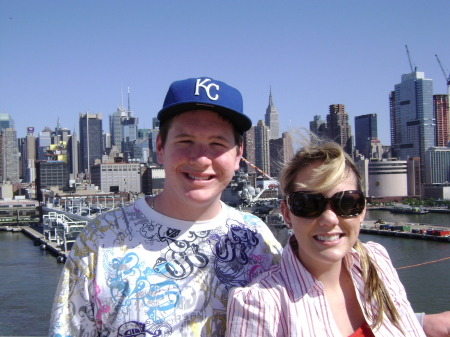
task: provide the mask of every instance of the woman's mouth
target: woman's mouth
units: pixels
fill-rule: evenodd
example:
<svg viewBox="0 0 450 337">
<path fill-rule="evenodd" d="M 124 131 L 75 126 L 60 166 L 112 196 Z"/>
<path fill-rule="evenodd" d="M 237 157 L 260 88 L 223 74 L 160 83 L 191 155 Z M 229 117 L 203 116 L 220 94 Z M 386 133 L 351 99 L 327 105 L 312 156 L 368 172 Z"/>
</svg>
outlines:
<svg viewBox="0 0 450 337">
<path fill-rule="evenodd" d="M 336 234 L 332 235 L 316 235 L 313 237 L 320 241 L 325 241 L 329 242 L 339 240 L 339 238 L 344 234 Z"/>
</svg>

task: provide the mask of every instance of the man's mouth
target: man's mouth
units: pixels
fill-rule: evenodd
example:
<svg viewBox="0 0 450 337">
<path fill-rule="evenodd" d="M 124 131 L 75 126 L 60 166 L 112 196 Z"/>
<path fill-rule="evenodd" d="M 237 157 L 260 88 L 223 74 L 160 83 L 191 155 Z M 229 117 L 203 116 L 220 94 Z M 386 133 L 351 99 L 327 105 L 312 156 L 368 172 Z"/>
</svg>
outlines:
<svg viewBox="0 0 450 337">
<path fill-rule="evenodd" d="M 187 177 L 194 180 L 209 180 L 213 177 L 212 176 L 208 176 L 200 177 L 194 176 L 190 174 L 187 174 Z"/>
</svg>

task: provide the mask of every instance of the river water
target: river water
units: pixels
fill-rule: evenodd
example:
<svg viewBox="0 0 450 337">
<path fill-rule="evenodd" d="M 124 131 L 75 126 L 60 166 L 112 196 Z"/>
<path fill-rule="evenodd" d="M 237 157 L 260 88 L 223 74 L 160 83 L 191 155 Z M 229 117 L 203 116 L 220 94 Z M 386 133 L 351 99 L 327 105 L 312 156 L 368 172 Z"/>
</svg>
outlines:
<svg viewBox="0 0 450 337">
<path fill-rule="evenodd" d="M 427 224 L 433 226 L 443 226 L 450 227 L 450 213 L 438 213 L 416 214 L 393 214 L 386 210 L 368 210 L 366 213 L 366 220 L 373 220 L 375 221 L 381 218 L 387 222 L 391 223 L 398 222 L 423 224 Z"/>
<path fill-rule="evenodd" d="M 50 316 L 53 300 L 63 265 L 56 262 L 56 258 L 49 253 L 41 250 L 27 237 L 23 233 L 0 232 L 0 336 L 46 336 L 48 332 Z M 386 247 L 396 268 L 409 267 L 402 269 L 398 269 L 398 273 L 407 291 L 409 299 L 415 311 L 420 312 L 434 313 L 450 310 L 450 259 L 444 259 L 450 257 L 450 243 L 400 238 L 376 235 L 360 234 L 362 242 L 375 241 Z M 409 215 L 399 214 L 391 214 L 386 211 L 369 211 L 365 220 L 376 220 L 381 218 L 388 222 L 425 223 L 432 225 L 445 225 L 450 226 L 450 216 L 443 214 Z M 437 262 L 428 263 L 426 262 L 441 260 Z"/>
<path fill-rule="evenodd" d="M 0 237 L 0 336 L 44 336 L 48 334 L 50 314 L 57 285 L 63 266 L 62 264 L 56 262 L 56 258 L 47 251 L 40 250 L 39 246 L 35 246 L 32 240 L 20 232 L 11 232 L 1 231 Z"/>
</svg>

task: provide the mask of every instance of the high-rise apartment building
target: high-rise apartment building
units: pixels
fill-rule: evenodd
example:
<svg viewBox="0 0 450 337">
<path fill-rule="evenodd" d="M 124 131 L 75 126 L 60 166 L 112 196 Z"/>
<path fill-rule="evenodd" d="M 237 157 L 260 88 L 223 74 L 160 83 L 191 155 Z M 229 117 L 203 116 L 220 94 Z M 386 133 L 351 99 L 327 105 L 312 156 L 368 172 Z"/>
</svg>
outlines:
<svg viewBox="0 0 450 337">
<path fill-rule="evenodd" d="M 433 96 L 433 100 L 434 114 L 436 118 L 436 146 L 441 147 L 447 146 L 450 140 L 450 127 L 449 122 L 450 124 L 449 111 L 449 96 L 445 94 L 439 94 Z"/>
<path fill-rule="evenodd" d="M 342 104 L 334 104 L 329 106 L 329 113 L 326 117 L 327 121 L 327 137 L 331 140 L 336 142 L 341 145 L 348 154 L 352 156 L 353 139 L 351 131 L 351 127 L 349 123 L 349 115 L 345 111 L 345 106 Z"/>
<path fill-rule="evenodd" d="M 254 128 L 255 144 L 255 160 L 254 164 L 261 170 L 266 174 L 270 175 L 270 156 L 269 147 L 270 131 L 269 127 L 265 125 L 264 121 L 259 120 L 257 126 L 251 127 Z"/>
<path fill-rule="evenodd" d="M 401 83 L 395 85 L 395 95 L 391 94 L 391 126 L 395 125 L 395 132 L 391 134 L 392 136 L 391 144 L 394 148 L 395 155 L 402 160 L 406 160 L 416 157 L 420 158 L 422 179 L 424 175 L 425 154 L 426 150 L 435 145 L 435 130 L 436 126 L 433 111 L 433 83 L 431 79 L 426 79 L 423 72 L 413 72 L 411 73 L 402 75 Z M 392 102 L 393 98 L 396 102 Z"/>
<path fill-rule="evenodd" d="M 94 165 L 96 159 L 101 159 L 103 150 L 102 147 L 102 113 L 94 114 L 89 114 L 88 112 L 84 114 L 79 113 L 80 146 L 80 152 L 81 170 L 84 172 L 89 171 L 91 165 Z"/>
<path fill-rule="evenodd" d="M 279 176 L 283 167 L 285 167 L 292 158 L 294 154 L 293 145 L 292 135 L 287 132 L 282 133 L 282 138 L 274 139 L 269 140 L 270 165 L 270 173 L 271 177 L 277 179 Z"/>
<path fill-rule="evenodd" d="M 266 110 L 265 119 L 265 124 L 270 130 L 269 135 L 269 139 L 278 139 L 280 134 L 278 115 L 277 111 L 273 103 L 272 94 L 270 89 L 269 104 Z"/>
<path fill-rule="evenodd" d="M 366 141 L 378 137 L 377 132 L 377 114 L 365 114 L 367 115 L 355 116 L 355 150 L 359 151 L 359 153 L 363 155 L 367 158 L 371 158 L 369 145 L 371 144 Z"/>
</svg>

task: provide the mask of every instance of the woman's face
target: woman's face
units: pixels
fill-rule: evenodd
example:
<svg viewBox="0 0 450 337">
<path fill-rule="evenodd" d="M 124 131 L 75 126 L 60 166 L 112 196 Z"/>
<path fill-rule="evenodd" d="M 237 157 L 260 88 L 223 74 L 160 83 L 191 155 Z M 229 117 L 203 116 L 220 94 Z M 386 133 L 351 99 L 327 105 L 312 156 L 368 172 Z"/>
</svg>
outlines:
<svg viewBox="0 0 450 337">
<path fill-rule="evenodd" d="M 346 218 L 336 215 L 328 202 L 323 212 L 316 218 L 311 219 L 294 216 L 287 206 L 284 200 L 281 206 L 281 211 L 283 215 L 285 222 L 292 224 L 293 231 L 298 243 L 298 256 L 303 265 L 314 275 L 314 271 L 318 272 L 329 269 L 334 264 L 341 263 L 344 256 L 348 253 L 355 243 L 358 237 L 360 226 L 365 214 L 365 210 L 357 216 Z M 323 196 L 328 198 L 341 191 L 356 190 L 358 189 L 355 173 L 349 172 L 348 177 L 333 189 L 322 192 Z M 295 183 L 307 183 L 311 178 L 314 169 L 323 164 L 320 161 L 309 165 L 297 173 Z M 298 187 L 293 191 L 307 191 L 313 193 L 317 192 Z"/>
</svg>

